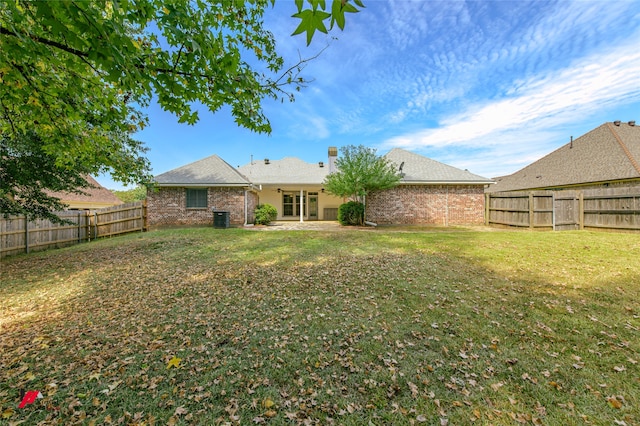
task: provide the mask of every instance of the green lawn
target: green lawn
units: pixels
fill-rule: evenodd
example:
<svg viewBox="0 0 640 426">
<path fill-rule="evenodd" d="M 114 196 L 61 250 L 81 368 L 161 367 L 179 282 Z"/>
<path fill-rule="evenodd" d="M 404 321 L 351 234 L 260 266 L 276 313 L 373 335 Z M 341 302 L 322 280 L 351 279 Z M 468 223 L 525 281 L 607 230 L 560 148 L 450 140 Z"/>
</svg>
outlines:
<svg viewBox="0 0 640 426">
<path fill-rule="evenodd" d="M 449 424 L 640 425 L 640 240 L 638 234 L 447 229 L 386 229 L 334 232 L 295 231 L 265 232 L 237 229 L 198 228 L 137 234 L 2 260 L 0 268 L 0 423 L 7 424 L 285 424 L 385 425 L 390 424 Z M 20 391 L 40 390 L 44 397 L 20 410 Z"/>
</svg>

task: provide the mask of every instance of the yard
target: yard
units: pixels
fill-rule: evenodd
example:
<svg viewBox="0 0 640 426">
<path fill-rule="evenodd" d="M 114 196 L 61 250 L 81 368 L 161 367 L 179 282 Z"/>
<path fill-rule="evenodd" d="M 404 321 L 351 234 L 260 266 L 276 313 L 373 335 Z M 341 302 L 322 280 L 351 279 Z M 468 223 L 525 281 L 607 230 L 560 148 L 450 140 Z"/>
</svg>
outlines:
<svg viewBox="0 0 640 426">
<path fill-rule="evenodd" d="M 338 424 L 343 425 L 448 424 L 640 425 L 640 241 L 637 234 L 577 232 L 546 232 L 452 229 L 381 230 L 336 232 L 304 231 L 263 232 L 235 229 L 198 228 L 134 234 L 1 261 L 0 268 L 0 424 L 129 424 Z M 19 409 L 22 391 L 39 390 L 43 397 Z"/>
</svg>

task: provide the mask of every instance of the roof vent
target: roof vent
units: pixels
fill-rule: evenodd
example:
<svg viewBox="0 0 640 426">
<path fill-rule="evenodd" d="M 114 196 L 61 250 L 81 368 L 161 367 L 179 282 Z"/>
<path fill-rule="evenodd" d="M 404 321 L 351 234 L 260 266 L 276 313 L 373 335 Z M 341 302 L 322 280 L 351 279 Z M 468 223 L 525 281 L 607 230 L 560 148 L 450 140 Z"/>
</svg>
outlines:
<svg viewBox="0 0 640 426">
<path fill-rule="evenodd" d="M 324 166 L 324 162 L 320 161 L 319 162 L 318 164 L 320 168 L 323 168 Z"/>
<path fill-rule="evenodd" d="M 631 127 L 635 126 L 636 122 L 635 120 L 632 120 L 628 122 L 629 126 L 633 126 Z"/>
<path fill-rule="evenodd" d="M 616 126 L 620 126 L 621 122 L 620 120 L 616 120 L 615 122 L 614 120 L 614 125 Z"/>
<path fill-rule="evenodd" d="M 270 164 L 270 160 L 267 158 L 264 159 L 264 164 L 266 165 Z"/>
</svg>

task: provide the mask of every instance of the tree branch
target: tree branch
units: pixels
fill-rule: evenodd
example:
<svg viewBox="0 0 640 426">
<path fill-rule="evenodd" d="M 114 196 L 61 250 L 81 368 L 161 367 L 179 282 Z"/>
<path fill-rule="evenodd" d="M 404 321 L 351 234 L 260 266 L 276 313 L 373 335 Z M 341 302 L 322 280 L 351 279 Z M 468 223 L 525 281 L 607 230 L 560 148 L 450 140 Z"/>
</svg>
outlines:
<svg viewBox="0 0 640 426">
<path fill-rule="evenodd" d="M 41 43 L 45 45 L 51 46 L 69 53 L 82 58 L 88 58 L 88 53 L 79 50 L 65 45 L 61 43 L 38 36 L 32 34 L 26 33 L 28 34 L 22 34 L 35 41 Z M 7 35 L 19 38 L 20 35 L 4 27 L 0 26 L 0 35 Z"/>
</svg>

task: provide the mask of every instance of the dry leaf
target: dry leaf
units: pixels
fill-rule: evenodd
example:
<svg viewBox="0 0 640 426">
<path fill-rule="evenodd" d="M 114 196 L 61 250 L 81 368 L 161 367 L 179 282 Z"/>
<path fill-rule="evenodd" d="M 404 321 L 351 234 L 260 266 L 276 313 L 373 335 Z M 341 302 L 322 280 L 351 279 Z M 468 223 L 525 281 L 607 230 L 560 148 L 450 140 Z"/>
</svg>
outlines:
<svg viewBox="0 0 640 426">
<path fill-rule="evenodd" d="M 272 408 L 275 404 L 270 398 L 267 398 L 263 401 L 262 406 L 268 409 Z"/>
<path fill-rule="evenodd" d="M 614 396 L 609 396 L 611 397 L 607 397 L 607 401 L 609 405 L 613 408 L 618 409 L 622 408 L 622 402 L 619 400 Z"/>
<path fill-rule="evenodd" d="M 168 361 L 167 365 L 167 369 L 170 369 L 171 367 L 178 368 L 182 359 L 175 356 L 174 356 Z"/>
</svg>

